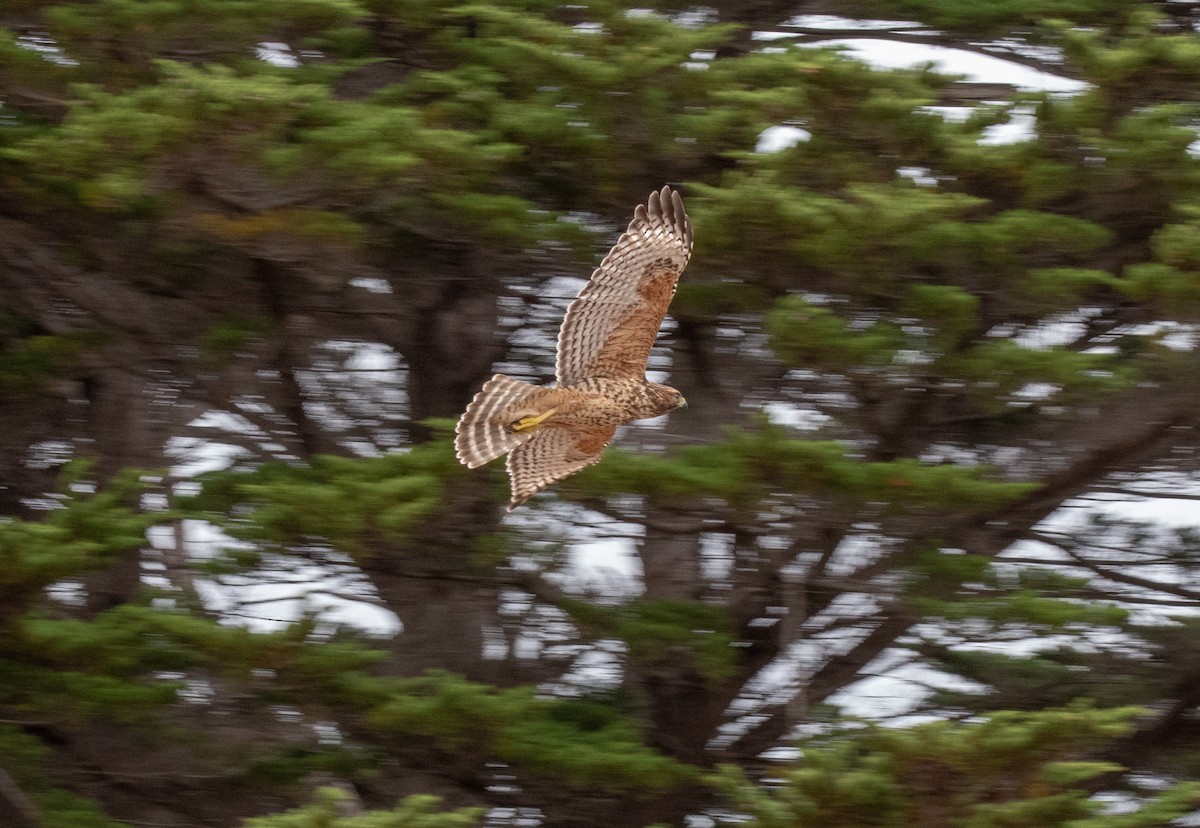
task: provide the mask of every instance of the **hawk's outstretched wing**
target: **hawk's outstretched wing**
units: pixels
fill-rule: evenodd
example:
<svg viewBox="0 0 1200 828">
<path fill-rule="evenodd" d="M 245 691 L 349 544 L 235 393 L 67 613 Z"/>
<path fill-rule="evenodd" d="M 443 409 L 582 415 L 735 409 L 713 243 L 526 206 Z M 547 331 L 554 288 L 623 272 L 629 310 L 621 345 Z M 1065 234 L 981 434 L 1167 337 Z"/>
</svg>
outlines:
<svg viewBox="0 0 1200 828">
<path fill-rule="evenodd" d="M 509 452 L 506 465 L 511 480 L 512 498 L 507 510 L 511 511 L 537 492 L 599 461 L 603 450 L 611 440 L 616 430 L 616 426 L 596 426 L 589 429 L 548 427 L 536 430 L 530 440 Z"/>
<path fill-rule="evenodd" d="M 666 187 L 650 195 L 646 205 L 638 205 L 631 223 L 566 312 L 558 339 L 557 378 L 560 385 L 573 385 L 588 377 L 643 378 L 648 357 L 682 272 L 690 257 L 693 241 L 691 224 L 678 193 Z"/>
</svg>

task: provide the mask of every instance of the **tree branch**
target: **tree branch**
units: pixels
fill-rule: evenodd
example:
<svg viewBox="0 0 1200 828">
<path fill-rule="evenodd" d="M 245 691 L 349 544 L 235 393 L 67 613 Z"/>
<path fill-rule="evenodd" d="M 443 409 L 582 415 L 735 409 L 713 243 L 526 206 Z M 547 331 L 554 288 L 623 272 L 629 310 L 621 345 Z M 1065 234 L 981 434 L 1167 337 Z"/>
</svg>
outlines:
<svg viewBox="0 0 1200 828">
<path fill-rule="evenodd" d="M 35 828 L 42 824 L 40 812 L 31 800 L 4 769 L 0 767 L 0 802 L 5 807 L 0 807 L 0 816 L 8 810 L 10 819 L 15 819 L 16 823 L 7 823 L 17 828 Z"/>
</svg>

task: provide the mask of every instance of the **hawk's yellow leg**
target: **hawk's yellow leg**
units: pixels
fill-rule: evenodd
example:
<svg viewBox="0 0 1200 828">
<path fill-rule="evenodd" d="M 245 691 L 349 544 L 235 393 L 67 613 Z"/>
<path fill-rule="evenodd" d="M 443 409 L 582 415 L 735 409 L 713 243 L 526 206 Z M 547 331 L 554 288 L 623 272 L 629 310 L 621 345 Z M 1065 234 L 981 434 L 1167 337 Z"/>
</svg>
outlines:
<svg viewBox="0 0 1200 828">
<path fill-rule="evenodd" d="M 513 432 L 520 433 L 531 431 L 557 412 L 557 408 L 551 408 L 542 414 L 524 417 L 512 423 L 510 427 Z"/>
</svg>

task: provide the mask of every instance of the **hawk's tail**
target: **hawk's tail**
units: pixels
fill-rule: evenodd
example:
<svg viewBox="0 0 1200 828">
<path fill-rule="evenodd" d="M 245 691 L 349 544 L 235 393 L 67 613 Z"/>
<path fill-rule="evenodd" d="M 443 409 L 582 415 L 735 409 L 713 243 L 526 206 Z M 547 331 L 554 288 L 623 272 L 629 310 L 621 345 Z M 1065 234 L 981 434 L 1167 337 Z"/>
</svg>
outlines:
<svg viewBox="0 0 1200 828">
<path fill-rule="evenodd" d="M 524 415 L 537 413 L 533 406 L 523 406 L 522 403 L 531 403 L 530 397 L 546 389 L 496 373 L 475 396 L 457 423 L 455 444 L 457 459 L 470 468 L 475 468 L 501 456 L 529 440 L 535 430 L 531 427 L 518 431 L 513 430 L 513 421 Z"/>
</svg>

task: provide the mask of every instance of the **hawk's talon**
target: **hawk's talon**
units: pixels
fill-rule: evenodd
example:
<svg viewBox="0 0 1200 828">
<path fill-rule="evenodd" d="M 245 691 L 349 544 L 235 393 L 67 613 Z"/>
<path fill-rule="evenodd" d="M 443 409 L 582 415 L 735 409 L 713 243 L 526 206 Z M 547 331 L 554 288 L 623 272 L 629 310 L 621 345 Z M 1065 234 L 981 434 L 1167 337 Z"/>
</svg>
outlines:
<svg viewBox="0 0 1200 828">
<path fill-rule="evenodd" d="M 540 425 L 557 411 L 557 408 L 552 408 L 541 414 L 524 417 L 510 424 L 510 429 L 516 433 L 522 433 L 533 429 Z"/>
</svg>

